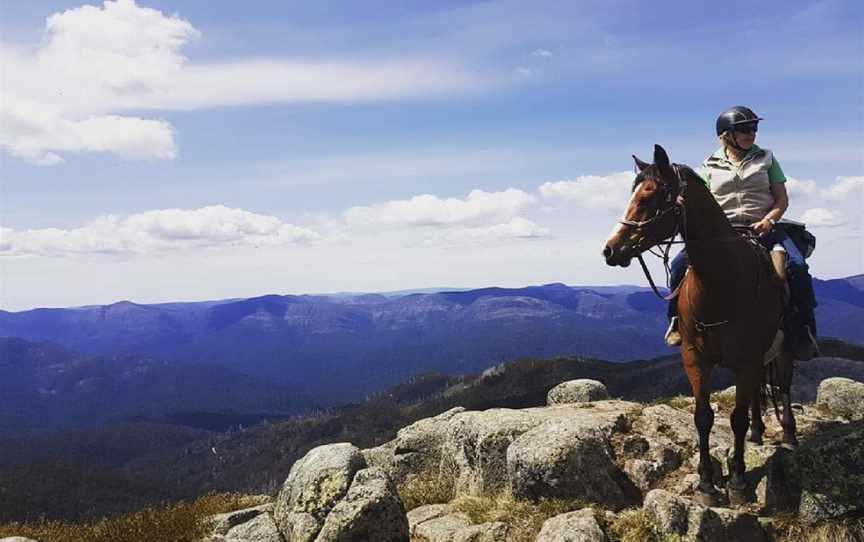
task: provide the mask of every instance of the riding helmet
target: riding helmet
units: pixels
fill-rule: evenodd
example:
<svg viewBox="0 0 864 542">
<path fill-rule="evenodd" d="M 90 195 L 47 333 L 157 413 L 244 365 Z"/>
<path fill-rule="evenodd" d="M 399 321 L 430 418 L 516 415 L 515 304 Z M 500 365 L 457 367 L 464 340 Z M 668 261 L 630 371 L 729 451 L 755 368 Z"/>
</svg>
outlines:
<svg viewBox="0 0 864 542">
<path fill-rule="evenodd" d="M 717 119 L 716 124 L 716 131 L 718 136 L 737 125 L 755 123 L 763 119 L 759 117 L 749 108 L 742 106 L 735 106 L 721 113 Z"/>
</svg>

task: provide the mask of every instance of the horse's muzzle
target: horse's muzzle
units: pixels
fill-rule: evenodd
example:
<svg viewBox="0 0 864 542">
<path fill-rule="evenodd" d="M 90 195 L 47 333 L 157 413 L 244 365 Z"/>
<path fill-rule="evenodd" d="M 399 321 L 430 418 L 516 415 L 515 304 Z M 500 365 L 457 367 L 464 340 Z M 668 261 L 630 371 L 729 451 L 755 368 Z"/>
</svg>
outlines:
<svg viewBox="0 0 864 542">
<path fill-rule="evenodd" d="M 608 266 L 615 266 L 628 267 L 631 262 L 632 256 L 626 246 L 617 250 L 608 244 L 603 249 L 602 254 Z"/>
</svg>

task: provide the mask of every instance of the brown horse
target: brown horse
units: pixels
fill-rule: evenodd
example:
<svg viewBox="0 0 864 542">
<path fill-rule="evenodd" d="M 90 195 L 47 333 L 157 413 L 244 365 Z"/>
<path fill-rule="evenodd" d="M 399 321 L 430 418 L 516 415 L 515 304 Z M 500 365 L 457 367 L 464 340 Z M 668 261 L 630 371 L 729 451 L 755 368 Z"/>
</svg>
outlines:
<svg viewBox="0 0 864 542">
<path fill-rule="evenodd" d="M 712 480 L 712 465 L 709 450 L 709 436 L 715 415 L 709 403 L 711 371 L 716 364 L 735 372 L 736 399 L 731 418 L 735 447 L 730 467 L 729 498 L 736 504 L 753 498 L 745 482 L 744 441 L 750 420 L 748 409 L 752 409 L 751 441 L 761 444 L 763 430 L 760 394 L 765 373 L 763 359 L 780 327 L 783 308 L 784 286 L 771 267 L 763 250 L 735 231 L 701 178 L 687 166 L 672 164 L 662 147 L 655 145 L 654 164 L 647 164 L 634 156 L 639 171 L 624 216 L 606 243 L 603 252 L 607 265 L 624 267 L 644 251 L 681 232 L 691 264 L 677 296 L 683 366 L 692 388 L 696 404 L 695 423 L 699 437 L 699 488 L 704 503 L 715 504 L 718 496 Z M 782 406 L 783 444 L 790 447 L 797 444 L 789 395 L 792 373 L 792 356 L 785 351 L 774 361 Z"/>
</svg>

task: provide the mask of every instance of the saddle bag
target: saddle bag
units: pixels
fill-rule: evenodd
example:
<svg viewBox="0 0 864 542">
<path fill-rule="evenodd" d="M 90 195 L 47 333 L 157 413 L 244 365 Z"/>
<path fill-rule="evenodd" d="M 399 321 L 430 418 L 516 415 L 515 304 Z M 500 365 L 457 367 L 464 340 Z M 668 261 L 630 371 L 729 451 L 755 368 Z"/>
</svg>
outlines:
<svg viewBox="0 0 864 542">
<path fill-rule="evenodd" d="M 784 230 L 796 246 L 805 259 L 810 257 L 815 249 L 816 243 L 816 238 L 811 232 L 807 231 L 804 223 L 786 219 L 781 219 L 777 224 L 782 226 Z"/>
</svg>

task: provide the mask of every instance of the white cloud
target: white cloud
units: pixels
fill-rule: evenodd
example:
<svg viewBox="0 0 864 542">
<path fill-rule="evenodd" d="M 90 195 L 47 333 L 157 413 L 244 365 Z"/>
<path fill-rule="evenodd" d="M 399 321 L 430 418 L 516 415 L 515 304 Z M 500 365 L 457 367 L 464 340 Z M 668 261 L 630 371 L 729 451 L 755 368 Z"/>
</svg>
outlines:
<svg viewBox="0 0 864 542">
<path fill-rule="evenodd" d="M 8 153 L 41 165 L 60 164 L 64 152 L 111 152 L 127 158 L 173 159 L 176 155 L 172 128 L 167 122 L 117 115 L 128 110 L 185 110 L 266 103 L 376 101 L 423 97 L 470 91 L 488 86 L 489 80 L 462 66 L 436 56 L 403 56 L 367 61 L 352 59 L 247 58 L 229 62 L 217 60 L 202 64 L 189 61 L 182 53 L 183 46 L 202 35 L 189 21 L 138 5 L 132 0 L 106 1 L 101 7 L 85 6 L 54 14 L 46 20 L 44 44 L 32 50 L 0 46 L 0 60 L 4 70 L 2 95 L 4 132 L 0 144 Z"/>
<path fill-rule="evenodd" d="M 370 225 L 377 224 L 393 226 L 440 226 L 459 225 L 471 223 L 491 223 L 512 218 L 524 208 L 535 201 L 534 197 L 521 190 L 511 188 L 501 192 L 486 192 L 482 190 L 472 190 L 465 199 L 452 198 L 442 199 L 429 194 L 415 196 L 408 200 L 396 200 L 369 206 L 350 207 L 342 214 L 349 225 Z"/>
<path fill-rule="evenodd" d="M 538 48 L 532 52 L 532 55 L 537 56 L 547 57 L 552 56 L 552 52 L 547 49 L 542 48 Z"/>
<path fill-rule="evenodd" d="M 841 176 L 836 179 L 835 183 L 826 189 L 821 191 L 820 194 L 824 199 L 836 201 L 843 200 L 853 195 L 856 191 L 859 192 L 858 199 L 860 202 L 864 196 L 864 176 Z"/>
<path fill-rule="evenodd" d="M 171 209 L 147 211 L 122 218 L 114 215 L 101 216 L 82 227 L 68 230 L 52 228 L 46 229 L 17 231 L 7 228 L 0 230 L 0 254 L 15 256 L 57 256 L 92 253 L 117 254 L 155 253 L 168 250 L 245 245 L 282 245 L 323 240 L 322 236 L 315 231 L 285 223 L 275 217 L 219 205 L 194 209 Z"/>
<path fill-rule="evenodd" d="M 631 172 L 621 172 L 603 176 L 586 175 L 578 177 L 574 180 L 569 180 L 543 183 L 538 189 L 543 196 L 561 199 L 565 201 L 572 201 L 585 208 L 600 208 L 616 212 L 622 211 L 629 200 L 635 174 Z"/>
<path fill-rule="evenodd" d="M 815 181 L 811 180 L 800 180 L 789 176 L 785 184 L 787 191 L 790 196 L 795 196 L 804 195 L 808 196 L 816 194 L 817 188 Z"/>
<path fill-rule="evenodd" d="M 842 226 L 846 223 L 841 214 L 824 208 L 813 208 L 805 211 L 800 220 L 809 226 L 818 227 L 831 227 Z"/>
<path fill-rule="evenodd" d="M 137 6 L 133 0 L 118 0 L 114 2 L 105 1 L 102 8 L 88 5 L 55 14 L 47 18 L 45 30 L 47 37 L 45 45 L 38 53 L 38 61 L 46 69 L 95 82 L 118 91 L 150 90 L 179 72 L 186 59 L 180 53 L 180 49 L 188 41 L 201 35 L 190 23 L 175 16 L 165 16 L 158 10 Z"/>
<path fill-rule="evenodd" d="M 125 158 L 140 159 L 144 158 L 169 159 L 176 157 L 172 126 L 164 121 L 112 115 L 91 117 L 80 120 L 72 120 L 62 117 L 58 108 L 42 105 L 32 101 L 6 97 L 0 103 L 0 124 L 3 128 L 0 138 L 0 145 L 11 154 L 39 165 L 53 165 L 64 161 L 55 151 L 81 152 L 85 151 L 102 152 L 111 152 Z"/>
</svg>

